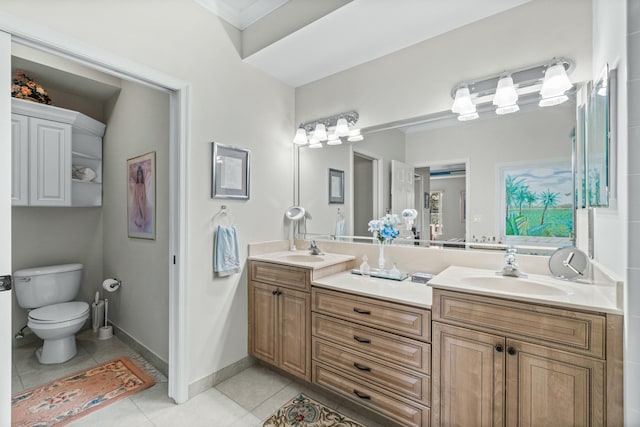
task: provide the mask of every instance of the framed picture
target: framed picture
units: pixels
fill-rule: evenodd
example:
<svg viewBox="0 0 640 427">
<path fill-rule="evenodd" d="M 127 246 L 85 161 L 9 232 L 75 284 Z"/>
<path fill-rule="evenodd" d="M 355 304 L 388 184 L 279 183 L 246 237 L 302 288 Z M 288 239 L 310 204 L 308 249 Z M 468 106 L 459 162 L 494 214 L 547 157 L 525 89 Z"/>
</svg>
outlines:
<svg viewBox="0 0 640 427">
<path fill-rule="evenodd" d="M 127 160 L 128 200 L 127 204 L 128 222 L 128 237 L 148 239 L 154 240 L 156 233 L 156 202 L 155 197 L 156 189 L 155 162 L 156 152 L 152 152 L 136 157 Z"/>
<path fill-rule="evenodd" d="M 329 179 L 328 184 L 329 204 L 344 204 L 344 171 L 333 169 L 329 169 Z"/>
<path fill-rule="evenodd" d="M 212 152 L 212 198 L 224 198 L 249 199 L 249 171 L 250 151 L 244 149 L 228 146 L 214 142 Z"/>
</svg>

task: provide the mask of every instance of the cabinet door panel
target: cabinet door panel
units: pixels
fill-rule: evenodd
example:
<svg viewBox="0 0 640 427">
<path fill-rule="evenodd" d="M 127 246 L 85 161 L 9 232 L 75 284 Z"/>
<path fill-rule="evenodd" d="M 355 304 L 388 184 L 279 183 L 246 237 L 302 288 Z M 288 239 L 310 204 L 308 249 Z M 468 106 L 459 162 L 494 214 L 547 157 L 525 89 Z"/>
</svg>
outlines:
<svg viewBox="0 0 640 427">
<path fill-rule="evenodd" d="M 495 427 L 504 425 L 504 352 L 496 351 L 496 345 L 501 345 L 504 350 L 504 337 L 487 334 L 434 322 L 432 330 L 433 354 L 432 378 L 434 392 L 432 398 L 432 425 L 447 427 L 487 426 Z"/>
<path fill-rule="evenodd" d="M 29 123 L 30 157 L 30 204 L 37 206 L 71 206 L 71 125 L 34 118 L 30 118 Z"/>
<path fill-rule="evenodd" d="M 24 206 L 28 205 L 29 199 L 28 193 L 29 173 L 29 167 L 28 152 L 29 148 L 28 129 L 28 117 L 20 115 L 12 114 L 12 134 L 11 138 L 12 142 L 12 177 L 11 194 L 12 204 L 18 206 Z"/>
<path fill-rule="evenodd" d="M 276 342 L 277 332 L 277 296 L 273 293 L 276 289 L 275 287 L 254 282 L 250 282 L 250 299 L 249 303 L 250 323 L 249 325 L 250 341 L 249 345 L 251 353 L 256 357 L 267 362 L 276 365 L 278 358 L 278 353 L 279 349 Z"/>
<path fill-rule="evenodd" d="M 508 340 L 507 348 L 515 350 L 515 354 L 507 354 L 507 425 L 512 426 L 528 427 L 539 426 L 602 426 L 604 422 L 604 362 L 531 344 Z"/>
<path fill-rule="evenodd" d="M 280 367 L 284 370 L 292 374 L 310 381 L 311 376 L 310 361 L 310 312 L 310 294 L 296 291 L 288 290 L 283 288 L 280 295 L 278 296 L 279 302 L 280 333 L 281 339 L 281 363 Z"/>
</svg>

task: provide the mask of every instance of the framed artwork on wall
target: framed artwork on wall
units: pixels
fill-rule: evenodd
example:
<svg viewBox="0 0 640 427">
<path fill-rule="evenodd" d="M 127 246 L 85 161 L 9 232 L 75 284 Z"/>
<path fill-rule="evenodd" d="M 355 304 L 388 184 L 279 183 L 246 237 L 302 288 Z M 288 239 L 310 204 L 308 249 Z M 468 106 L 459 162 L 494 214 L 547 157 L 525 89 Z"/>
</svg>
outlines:
<svg viewBox="0 0 640 427">
<path fill-rule="evenodd" d="M 156 230 L 155 216 L 156 212 L 155 159 L 156 155 L 155 151 L 126 160 L 127 162 L 127 169 L 128 191 L 127 205 L 128 221 L 128 236 L 134 238 L 138 238 L 155 240 Z"/>
<path fill-rule="evenodd" d="M 329 204 L 344 204 L 344 171 L 339 170 L 335 169 L 329 169 L 329 179 L 328 184 Z"/>
<path fill-rule="evenodd" d="M 214 142 L 212 152 L 212 198 L 222 198 L 249 199 L 249 190 L 250 152 L 249 150 L 238 148 L 217 143 Z"/>
</svg>

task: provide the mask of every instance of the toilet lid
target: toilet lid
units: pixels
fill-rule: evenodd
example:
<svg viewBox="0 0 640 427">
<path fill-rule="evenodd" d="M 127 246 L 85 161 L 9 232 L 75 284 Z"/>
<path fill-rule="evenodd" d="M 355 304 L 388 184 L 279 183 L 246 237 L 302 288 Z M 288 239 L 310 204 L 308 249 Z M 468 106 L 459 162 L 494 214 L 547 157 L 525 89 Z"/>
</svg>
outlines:
<svg viewBox="0 0 640 427">
<path fill-rule="evenodd" d="M 86 302 L 74 301 L 45 306 L 29 312 L 29 319 L 41 322 L 56 322 L 72 320 L 82 316 L 89 311 L 89 306 Z"/>
</svg>

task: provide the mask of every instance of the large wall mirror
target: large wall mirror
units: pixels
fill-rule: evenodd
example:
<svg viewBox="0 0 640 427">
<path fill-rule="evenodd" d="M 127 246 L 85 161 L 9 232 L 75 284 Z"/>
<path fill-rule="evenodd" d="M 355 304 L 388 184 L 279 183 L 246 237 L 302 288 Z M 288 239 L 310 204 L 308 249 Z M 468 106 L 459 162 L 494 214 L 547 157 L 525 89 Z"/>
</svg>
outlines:
<svg viewBox="0 0 640 427">
<path fill-rule="evenodd" d="M 553 107 L 538 107 L 536 100 L 521 104 L 521 112 L 497 116 L 493 110 L 480 110 L 480 119 L 461 123 L 448 112 L 367 129 L 363 129 L 364 141 L 314 149 L 305 146 L 298 148 L 298 204 L 306 207 L 313 219 L 306 223 L 307 238 L 325 238 L 352 241 L 372 241 L 372 235 L 367 229 L 367 222 L 389 212 L 399 214 L 406 208 L 416 209 L 419 213 L 410 230 L 403 230 L 402 236 L 393 244 L 436 245 L 469 249 L 511 244 L 529 247 L 545 247 L 551 250 L 574 242 L 574 174 L 572 168 L 572 147 L 576 125 L 575 95 L 569 101 Z M 344 204 L 328 204 L 326 184 L 330 168 L 344 171 Z M 396 176 L 413 175 L 413 182 L 408 190 L 400 188 Z M 336 222 L 343 217 L 345 222 L 337 229 Z"/>
</svg>

